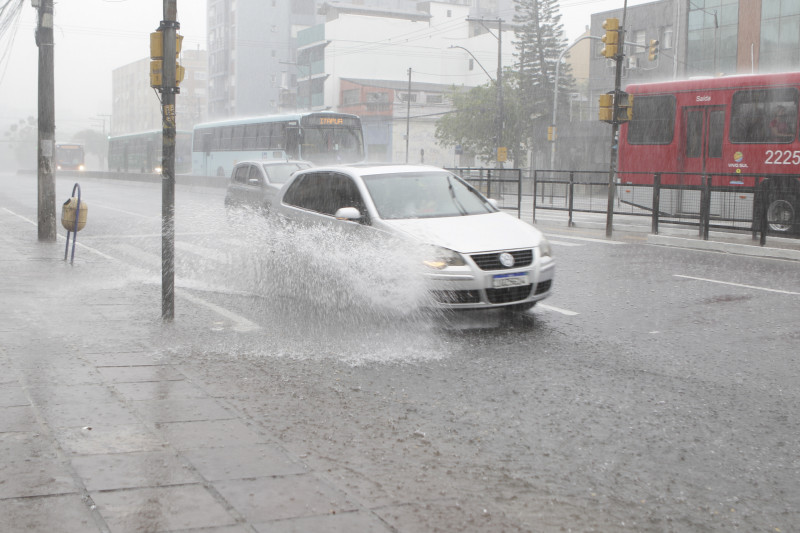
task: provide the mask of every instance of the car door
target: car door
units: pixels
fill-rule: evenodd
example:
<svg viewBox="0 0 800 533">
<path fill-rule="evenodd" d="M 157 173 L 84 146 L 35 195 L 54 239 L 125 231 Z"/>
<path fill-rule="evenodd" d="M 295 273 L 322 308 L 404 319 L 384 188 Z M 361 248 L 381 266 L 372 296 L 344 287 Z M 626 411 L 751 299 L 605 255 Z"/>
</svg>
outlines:
<svg viewBox="0 0 800 533">
<path fill-rule="evenodd" d="M 250 165 L 246 164 L 239 164 L 234 167 L 232 171 L 231 176 L 226 194 L 225 205 L 231 207 L 241 207 L 246 205 L 246 186 Z"/>
</svg>

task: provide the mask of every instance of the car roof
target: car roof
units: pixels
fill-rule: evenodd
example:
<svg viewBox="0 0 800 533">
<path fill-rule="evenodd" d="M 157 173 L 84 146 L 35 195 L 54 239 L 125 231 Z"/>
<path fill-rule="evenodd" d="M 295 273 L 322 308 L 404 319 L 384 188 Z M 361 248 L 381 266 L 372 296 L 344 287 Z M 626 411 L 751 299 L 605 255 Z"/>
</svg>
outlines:
<svg viewBox="0 0 800 533">
<path fill-rule="evenodd" d="M 254 160 L 245 160 L 237 162 L 236 166 L 244 164 L 268 165 L 289 164 L 299 164 L 314 165 L 311 162 L 303 160 L 292 160 L 283 159 L 273 160 Z"/>
<path fill-rule="evenodd" d="M 431 165 L 409 164 L 385 163 L 358 163 L 354 164 L 340 165 L 319 166 L 301 171 L 302 173 L 326 171 L 334 171 L 343 172 L 358 176 L 366 176 L 378 174 L 410 173 L 415 172 L 447 172 L 445 169 Z"/>
</svg>

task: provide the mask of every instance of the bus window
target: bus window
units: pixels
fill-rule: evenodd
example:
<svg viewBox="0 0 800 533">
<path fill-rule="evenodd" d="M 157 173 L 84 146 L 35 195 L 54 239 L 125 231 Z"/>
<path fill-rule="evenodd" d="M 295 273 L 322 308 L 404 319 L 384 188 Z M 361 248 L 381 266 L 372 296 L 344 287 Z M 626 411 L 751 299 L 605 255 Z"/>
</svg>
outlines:
<svg viewBox="0 0 800 533">
<path fill-rule="evenodd" d="M 798 90 L 794 88 L 768 88 L 736 91 L 733 96 L 731 114 L 730 141 L 736 143 L 754 143 L 791 142 L 796 136 L 796 127 L 798 116 Z M 781 120 L 780 113 L 785 113 L 788 120 L 783 128 L 776 128 L 777 121 Z"/>
<path fill-rule="evenodd" d="M 233 127 L 231 144 L 229 149 L 236 151 L 242 151 L 244 144 L 245 125 L 240 125 Z"/>
<path fill-rule="evenodd" d="M 263 123 L 258 125 L 258 137 L 257 141 L 256 148 L 262 150 L 270 150 L 270 142 L 272 127 L 272 123 Z"/>
<path fill-rule="evenodd" d="M 233 131 L 233 127 L 224 127 L 220 128 L 221 132 L 221 143 L 219 147 L 222 150 L 230 150 L 232 145 L 232 140 L 231 142 Z"/>
<path fill-rule="evenodd" d="M 636 94 L 634 100 L 633 118 L 628 124 L 628 132 L 627 137 L 630 144 L 648 145 L 653 144 L 671 144 L 673 136 L 676 108 L 676 101 L 674 95 L 645 96 Z"/>
<path fill-rule="evenodd" d="M 699 158 L 702 154 L 702 133 L 704 113 L 702 109 L 695 109 L 687 110 L 686 115 L 686 148 L 685 152 L 687 158 Z"/>
<path fill-rule="evenodd" d="M 723 137 L 725 116 L 724 110 L 715 110 L 710 112 L 709 125 L 709 141 L 708 156 L 715 158 L 722 158 Z"/>
<path fill-rule="evenodd" d="M 245 128 L 243 144 L 243 149 L 247 150 L 251 150 L 256 149 L 257 144 L 258 128 L 258 124 L 253 123 L 245 125 Z"/>
</svg>

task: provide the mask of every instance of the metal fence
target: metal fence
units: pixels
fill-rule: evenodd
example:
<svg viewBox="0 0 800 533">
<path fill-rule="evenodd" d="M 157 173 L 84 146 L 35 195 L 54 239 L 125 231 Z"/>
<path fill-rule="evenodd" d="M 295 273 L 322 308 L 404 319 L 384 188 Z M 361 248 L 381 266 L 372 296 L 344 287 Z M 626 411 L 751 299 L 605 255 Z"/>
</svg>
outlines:
<svg viewBox="0 0 800 533">
<path fill-rule="evenodd" d="M 487 197 L 495 199 L 501 209 L 516 212 L 516 217 L 522 218 L 522 202 L 526 192 L 523 187 L 523 169 L 481 168 L 449 168 L 448 170 L 460 176 Z M 532 181 L 528 180 L 529 184 L 527 196 L 532 194 Z"/>
<path fill-rule="evenodd" d="M 619 173 L 614 184 L 613 214 L 650 217 L 653 234 L 658 232 L 660 224 L 696 226 L 701 237 L 708 239 L 709 229 L 716 229 L 752 232 L 754 239 L 760 232 L 762 244 L 767 235 L 797 236 L 800 232 L 800 212 L 800 184 L 798 175 L 761 175 L 736 173 L 716 174 L 674 173 Z M 567 171 L 534 171 L 533 188 L 536 192 L 533 201 L 534 218 L 536 209 L 567 210 L 570 224 L 575 211 L 606 213 L 608 208 L 608 173 Z"/>
<path fill-rule="evenodd" d="M 750 232 L 764 244 L 767 234 L 800 237 L 800 175 L 707 174 L 687 173 L 619 173 L 616 177 L 612 202 L 614 214 L 649 217 L 653 234 L 658 232 L 661 224 L 697 227 L 699 236 L 707 239 L 710 229 Z M 609 192 L 608 171 L 568 171 L 483 168 L 450 168 L 486 195 L 497 200 L 501 209 L 513 211 L 520 217 L 531 208 L 534 221 L 538 209 L 565 211 L 568 216 L 568 223 L 572 226 L 574 213 L 607 213 Z"/>
</svg>

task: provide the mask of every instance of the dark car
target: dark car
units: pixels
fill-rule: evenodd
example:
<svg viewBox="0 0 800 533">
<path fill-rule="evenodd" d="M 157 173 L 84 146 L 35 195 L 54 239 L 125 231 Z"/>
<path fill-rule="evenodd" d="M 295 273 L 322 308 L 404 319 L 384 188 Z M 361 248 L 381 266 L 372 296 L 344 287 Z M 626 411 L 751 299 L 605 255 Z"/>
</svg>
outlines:
<svg viewBox="0 0 800 533">
<path fill-rule="evenodd" d="M 270 161 L 243 161 L 236 164 L 233 168 L 227 190 L 225 201 L 226 208 L 248 208 L 268 212 L 273 199 L 277 194 L 281 187 L 296 171 L 309 168 L 313 165 L 309 162 L 293 160 L 272 160 Z"/>
</svg>

